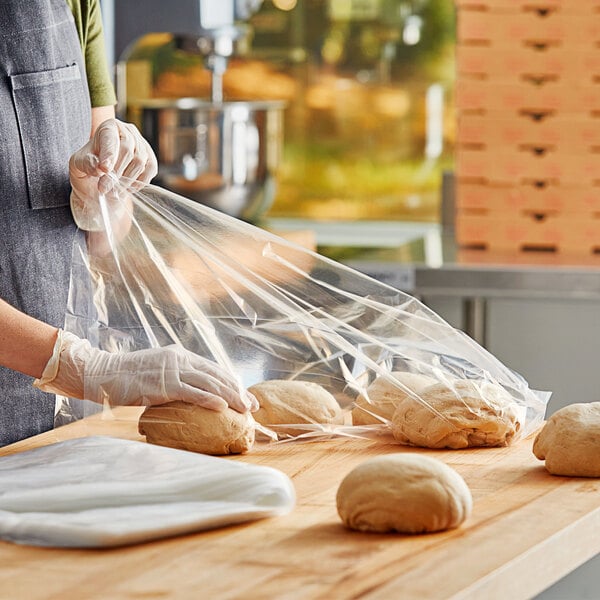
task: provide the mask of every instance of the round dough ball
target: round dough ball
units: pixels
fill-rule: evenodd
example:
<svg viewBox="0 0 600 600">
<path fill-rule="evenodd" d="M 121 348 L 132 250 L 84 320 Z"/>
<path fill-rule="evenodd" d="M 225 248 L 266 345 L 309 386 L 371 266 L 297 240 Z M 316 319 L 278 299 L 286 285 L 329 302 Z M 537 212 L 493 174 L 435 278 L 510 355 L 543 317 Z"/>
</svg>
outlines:
<svg viewBox="0 0 600 600">
<path fill-rule="evenodd" d="M 181 401 L 175 401 L 165 404 L 147 407 L 141 417 L 138 425 L 139 433 L 145 436 L 148 443 L 213 455 L 221 455 L 245 453 L 252 448 L 255 437 L 255 423 L 250 412 L 240 413 L 230 408 L 219 412 Z"/>
<path fill-rule="evenodd" d="M 545 467 L 549 473 L 556 475 L 571 476 L 600 477 L 600 402 L 571 404 L 559 410 L 552 415 L 534 440 L 533 452 L 538 459 L 545 460 Z"/>
<path fill-rule="evenodd" d="M 339 515 L 346 526 L 356 530 L 382 533 L 386 532 L 419 533 L 439 531 L 457 527 L 469 516 L 472 508 L 472 496 L 466 483 L 456 471 L 439 460 L 427 456 L 415 454 L 397 454 L 377 457 L 360 465 L 350 472 L 340 484 L 337 494 L 337 507 Z"/>
<path fill-rule="evenodd" d="M 426 375 L 407 372 L 396 371 L 389 374 L 402 385 L 397 385 L 387 377 L 377 377 L 366 389 L 368 398 L 361 394 L 355 401 L 355 406 L 352 411 L 352 419 L 353 425 L 362 425 L 381 424 L 387 421 L 391 421 L 396 408 L 399 402 L 411 397 L 408 391 L 404 390 L 401 386 L 407 388 L 419 396 L 427 387 L 436 384 L 437 380 Z M 381 419 L 374 416 L 378 415 Z"/>
<path fill-rule="evenodd" d="M 408 397 L 399 402 L 392 419 L 392 432 L 395 439 L 404 444 L 432 448 L 448 448 L 455 449 L 486 446 L 490 447 L 508 445 L 520 427 L 518 405 L 507 391 L 499 385 L 484 381 L 462 380 L 456 379 L 449 384 L 441 383 L 429 387 L 421 393 L 422 403 Z"/>
<path fill-rule="evenodd" d="M 258 401 L 260 408 L 253 415 L 256 421 L 266 426 L 270 425 L 297 424 L 344 424 L 344 419 L 342 410 L 333 395 L 317 383 L 297 380 L 269 380 L 251 386 L 248 391 L 252 393 Z"/>
</svg>

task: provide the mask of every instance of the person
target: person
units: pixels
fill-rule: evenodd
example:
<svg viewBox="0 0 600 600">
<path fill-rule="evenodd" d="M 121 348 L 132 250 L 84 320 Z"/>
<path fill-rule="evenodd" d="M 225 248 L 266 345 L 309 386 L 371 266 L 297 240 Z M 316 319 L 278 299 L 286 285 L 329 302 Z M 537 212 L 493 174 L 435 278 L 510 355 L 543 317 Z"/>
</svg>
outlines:
<svg viewBox="0 0 600 600">
<path fill-rule="evenodd" d="M 107 183 L 107 174 L 112 172 L 145 183 L 155 176 L 157 168 L 153 151 L 134 126 L 115 119 L 115 98 L 106 63 L 99 0 L 8 0 L 0 12 L 0 101 L 3 109 L 0 113 L 0 244 L 0 395 L 0 446 L 52 429 L 54 422 L 55 393 L 101 401 L 108 395 L 126 404 L 150 404 L 180 398 L 219 410 L 227 405 L 242 411 L 256 406 L 217 365 L 176 346 L 114 355 L 91 347 L 89 343 L 59 329 L 64 321 L 70 276 L 71 249 L 76 235 L 81 235 L 74 218 Z"/>
</svg>

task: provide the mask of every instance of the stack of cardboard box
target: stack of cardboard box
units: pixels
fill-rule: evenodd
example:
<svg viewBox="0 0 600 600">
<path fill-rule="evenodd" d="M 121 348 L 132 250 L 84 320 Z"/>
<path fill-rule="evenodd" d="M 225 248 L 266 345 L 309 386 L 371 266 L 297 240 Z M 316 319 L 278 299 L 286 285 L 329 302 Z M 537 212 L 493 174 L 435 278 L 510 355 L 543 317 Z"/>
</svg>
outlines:
<svg viewBox="0 0 600 600">
<path fill-rule="evenodd" d="M 600 251 L 600 0 L 457 0 L 457 70 L 456 99 L 458 115 L 456 178 L 456 237 L 459 246 L 512 251 L 547 250 L 564 253 L 588 254 Z"/>
</svg>

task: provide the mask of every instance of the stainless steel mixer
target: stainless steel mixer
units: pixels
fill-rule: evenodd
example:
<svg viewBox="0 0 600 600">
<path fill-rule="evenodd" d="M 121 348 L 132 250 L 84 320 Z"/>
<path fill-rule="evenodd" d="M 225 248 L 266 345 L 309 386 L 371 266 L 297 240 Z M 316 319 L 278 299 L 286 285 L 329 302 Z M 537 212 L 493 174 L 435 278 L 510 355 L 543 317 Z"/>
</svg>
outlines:
<svg viewBox="0 0 600 600">
<path fill-rule="evenodd" d="M 178 3 L 178 10 L 186 10 L 192 24 L 185 33 L 168 36 L 169 51 L 176 57 L 199 57 L 201 61 L 196 68 L 206 70 L 210 75 L 210 91 L 207 98 L 191 97 L 184 93 L 174 97 L 140 93 L 138 87 L 128 83 L 126 104 L 135 112 L 137 124 L 154 149 L 159 163 L 158 183 L 175 192 L 234 216 L 250 221 L 258 219 L 271 205 L 275 195 L 276 179 L 283 143 L 283 118 L 284 102 L 263 100 L 226 101 L 223 92 L 223 76 L 227 69 L 229 60 L 248 44 L 250 31 L 246 22 L 260 7 L 263 0 L 190 0 Z M 154 76 L 155 65 L 148 70 L 147 78 Z M 261 82 L 256 80 L 256 88 L 260 88 Z M 130 66 L 137 61 L 131 59 Z"/>
<path fill-rule="evenodd" d="M 205 59 L 205 65 L 212 73 L 211 99 L 213 103 L 219 103 L 223 101 L 222 77 L 226 70 L 228 59 L 235 54 L 239 43 L 247 39 L 249 31 L 247 25 L 240 22 L 248 19 L 259 10 L 263 0 L 196 0 L 189 3 L 198 11 L 198 22 L 200 26 L 198 32 L 198 37 L 189 41 L 196 44 L 198 50 Z"/>
<path fill-rule="evenodd" d="M 276 186 L 276 172 L 279 165 L 283 135 L 282 102 L 211 102 L 195 98 L 182 98 L 174 100 L 149 100 L 141 107 L 142 132 L 153 147 L 159 160 L 159 184 L 173 191 L 216 209 L 248 221 L 255 221 L 268 209 L 274 199 Z"/>
</svg>

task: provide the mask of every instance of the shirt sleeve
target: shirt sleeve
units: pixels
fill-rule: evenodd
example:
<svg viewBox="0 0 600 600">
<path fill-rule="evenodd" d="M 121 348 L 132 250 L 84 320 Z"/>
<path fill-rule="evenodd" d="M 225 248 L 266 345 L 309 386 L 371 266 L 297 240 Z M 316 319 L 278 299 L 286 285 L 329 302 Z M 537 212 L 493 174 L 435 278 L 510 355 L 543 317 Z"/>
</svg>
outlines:
<svg viewBox="0 0 600 600">
<path fill-rule="evenodd" d="M 82 8 L 87 9 L 87 17 L 84 21 L 83 49 L 88 83 L 92 107 L 108 106 L 116 104 L 116 98 L 108 67 L 105 46 L 101 12 L 99 0 L 90 0 L 86 3 L 82 0 Z"/>
</svg>

